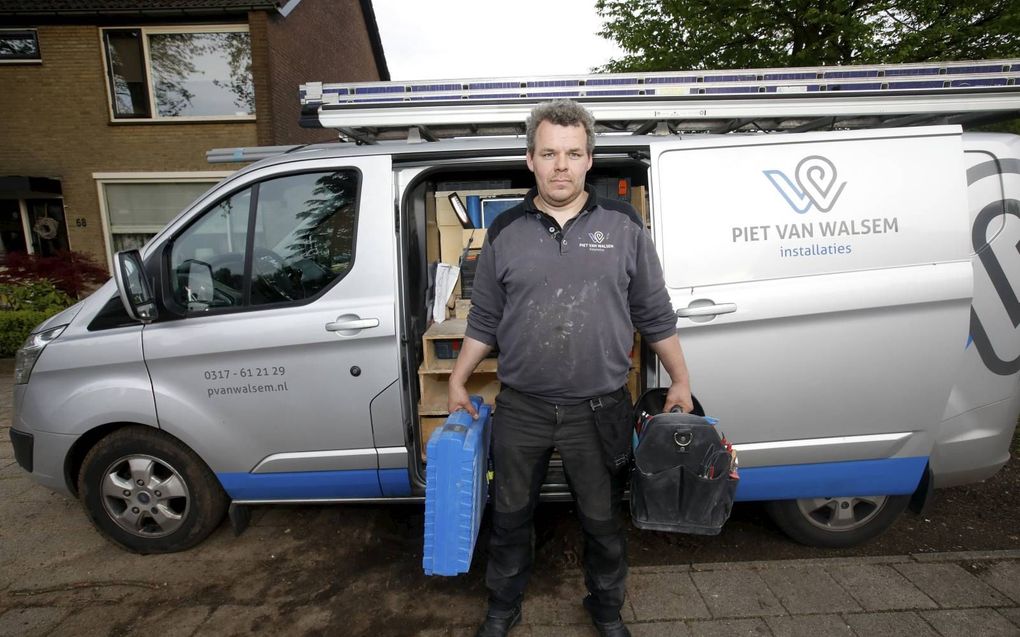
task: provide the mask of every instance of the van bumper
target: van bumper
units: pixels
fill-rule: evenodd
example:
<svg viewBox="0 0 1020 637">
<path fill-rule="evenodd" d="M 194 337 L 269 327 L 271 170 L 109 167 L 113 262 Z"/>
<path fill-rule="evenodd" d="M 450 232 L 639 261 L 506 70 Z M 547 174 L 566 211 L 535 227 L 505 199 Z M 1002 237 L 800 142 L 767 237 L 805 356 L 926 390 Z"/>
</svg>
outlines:
<svg viewBox="0 0 1020 637">
<path fill-rule="evenodd" d="M 942 422 L 939 427 L 931 457 L 931 464 L 935 488 L 943 488 L 979 482 L 992 476 L 1009 460 L 1011 443 L 1017 424 L 1017 416 L 1020 411 L 1020 392 L 1007 399 L 972 410 Z"/>
<path fill-rule="evenodd" d="M 10 435 L 18 464 L 27 471 L 33 480 L 50 489 L 70 497 L 75 497 L 65 475 L 64 463 L 73 445 L 77 441 L 79 436 L 74 434 L 59 434 L 42 431 L 34 425 L 40 421 L 37 414 L 33 412 L 26 400 L 29 384 L 14 385 L 12 408 L 12 425 L 10 429 Z"/>
<path fill-rule="evenodd" d="M 32 434 L 23 432 L 12 428 L 9 431 L 14 453 L 15 459 L 20 466 L 30 474 L 33 470 L 33 456 L 34 438 Z"/>
</svg>

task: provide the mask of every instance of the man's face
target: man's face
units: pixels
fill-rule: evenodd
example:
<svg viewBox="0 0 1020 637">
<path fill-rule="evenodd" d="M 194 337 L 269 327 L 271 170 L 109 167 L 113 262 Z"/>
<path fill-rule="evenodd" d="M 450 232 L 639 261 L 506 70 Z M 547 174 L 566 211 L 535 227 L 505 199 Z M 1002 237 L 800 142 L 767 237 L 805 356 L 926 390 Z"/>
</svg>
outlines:
<svg viewBox="0 0 1020 637">
<path fill-rule="evenodd" d="M 592 164 L 592 159 L 587 150 L 587 138 L 583 126 L 561 126 L 543 120 L 536 130 L 534 152 L 527 155 L 527 165 L 535 175 L 540 198 L 554 207 L 562 207 L 568 205 L 584 192 L 584 177 Z"/>
</svg>

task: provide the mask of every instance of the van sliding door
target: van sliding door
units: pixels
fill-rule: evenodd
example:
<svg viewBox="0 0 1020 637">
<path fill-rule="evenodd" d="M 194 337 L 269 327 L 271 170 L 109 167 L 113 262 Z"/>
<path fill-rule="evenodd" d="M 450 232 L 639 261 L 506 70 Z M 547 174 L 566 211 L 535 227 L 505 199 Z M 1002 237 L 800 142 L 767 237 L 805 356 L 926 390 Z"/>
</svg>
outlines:
<svg viewBox="0 0 1020 637">
<path fill-rule="evenodd" d="M 932 433 L 940 421 L 967 342 L 973 283 L 964 167 L 960 131 L 956 126 L 843 132 L 736 136 L 653 143 L 653 229 L 678 317 L 679 334 L 688 358 L 695 393 L 739 450 L 743 471 L 739 499 L 780 499 L 913 492 L 931 452 Z"/>
</svg>

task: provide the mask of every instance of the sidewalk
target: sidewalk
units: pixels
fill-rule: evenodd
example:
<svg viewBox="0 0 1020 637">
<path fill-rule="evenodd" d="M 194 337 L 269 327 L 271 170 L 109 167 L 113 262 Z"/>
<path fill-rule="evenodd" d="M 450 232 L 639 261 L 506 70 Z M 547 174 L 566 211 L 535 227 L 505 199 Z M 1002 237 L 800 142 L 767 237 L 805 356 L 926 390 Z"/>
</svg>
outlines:
<svg viewBox="0 0 1020 637">
<path fill-rule="evenodd" d="M 731 635 L 800 636 L 856 635 L 862 637 L 899 636 L 1020 636 L 1020 551 L 997 551 L 981 553 L 948 553 L 905 556 L 702 564 L 667 567 L 632 568 L 628 584 L 629 598 L 623 613 L 635 637 L 682 636 L 726 637 Z M 555 595 L 525 601 L 523 626 L 512 633 L 516 637 L 555 635 L 572 636 L 595 635 L 581 607 L 566 600 L 579 600 L 582 590 L 561 590 Z M 469 627 L 462 630 L 425 632 L 428 636 L 473 634 Z"/>
<path fill-rule="evenodd" d="M 726 637 L 733 635 L 816 636 L 841 635 L 866 637 L 897 636 L 1020 636 L 1020 550 L 981 553 L 950 553 L 868 558 L 770 561 L 633 568 L 629 583 L 629 599 L 623 613 L 635 637 L 672 636 Z M 0 595 L 0 635 L 110 635 L 155 633 L 168 636 L 265 634 L 270 635 L 388 635 L 390 630 L 344 632 L 342 618 L 334 615 L 331 600 L 264 604 L 255 599 L 237 603 L 165 606 L 125 599 L 96 582 L 83 582 L 81 590 L 72 585 L 23 591 L 17 584 Z M 591 636 L 595 634 L 580 604 L 580 577 L 576 582 L 528 599 L 523 609 L 524 623 L 513 631 L 513 637 L 564 636 Z M 449 628 L 416 631 L 411 620 L 398 633 L 404 635 L 466 637 L 473 635 L 480 611 L 477 601 L 469 606 L 458 604 L 435 610 Z M 415 592 L 392 590 L 367 595 L 392 609 L 410 603 Z M 148 590 L 129 597 L 157 600 L 167 595 L 155 581 Z M 105 587 L 127 586 L 129 582 L 108 582 Z M 438 590 L 434 599 L 444 599 Z"/>
<path fill-rule="evenodd" d="M 932 636 L 1020 635 L 1020 551 L 997 551 L 977 553 L 946 553 L 905 556 L 703 564 L 666 568 L 634 568 L 628 585 L 635 637 L 658 635 L 770 635 L 783 636 L 854 635 L 873 637 L 888 635 Z"/>
</svg>

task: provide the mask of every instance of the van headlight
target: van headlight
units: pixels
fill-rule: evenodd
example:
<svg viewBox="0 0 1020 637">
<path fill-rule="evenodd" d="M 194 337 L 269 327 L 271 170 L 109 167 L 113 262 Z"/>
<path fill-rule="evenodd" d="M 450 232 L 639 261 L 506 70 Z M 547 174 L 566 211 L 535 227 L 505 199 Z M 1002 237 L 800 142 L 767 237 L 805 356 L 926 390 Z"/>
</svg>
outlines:
<svg viewBox="0 0 1020 637">
<path fill-rule="evenodd" d="M 62 325 L 29 335 L 22 347 L 16 352 L 14 378 L 16 384 L 24 384 L 28 382 L 33 368 L 38 358 L 47 344 L 58 338 L 68 325 Z"/>
</svg>

